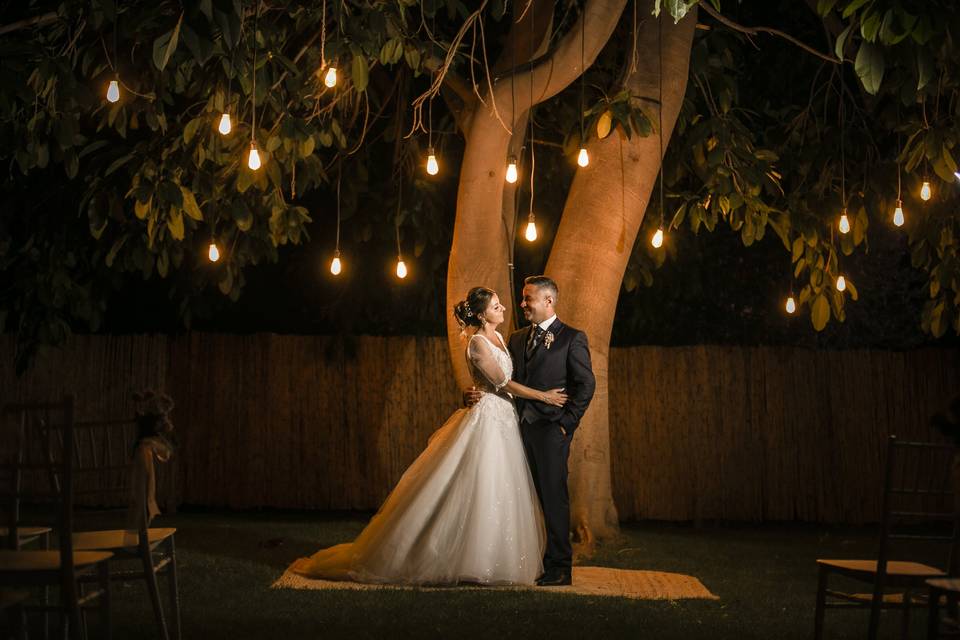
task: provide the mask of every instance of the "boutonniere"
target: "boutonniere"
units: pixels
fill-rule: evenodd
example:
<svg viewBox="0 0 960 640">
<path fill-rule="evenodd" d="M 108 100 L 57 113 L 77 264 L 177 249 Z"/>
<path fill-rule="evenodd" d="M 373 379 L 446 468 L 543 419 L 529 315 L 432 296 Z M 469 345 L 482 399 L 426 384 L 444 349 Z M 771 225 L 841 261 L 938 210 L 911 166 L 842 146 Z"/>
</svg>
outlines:
<svg viewBox="0 0 960 640">
<path fill-rule="evenodd" d="M 554 334 L 548 330 L 544 337 L 544 347 L 549 350 L 555 338 Z"/>
</svg>

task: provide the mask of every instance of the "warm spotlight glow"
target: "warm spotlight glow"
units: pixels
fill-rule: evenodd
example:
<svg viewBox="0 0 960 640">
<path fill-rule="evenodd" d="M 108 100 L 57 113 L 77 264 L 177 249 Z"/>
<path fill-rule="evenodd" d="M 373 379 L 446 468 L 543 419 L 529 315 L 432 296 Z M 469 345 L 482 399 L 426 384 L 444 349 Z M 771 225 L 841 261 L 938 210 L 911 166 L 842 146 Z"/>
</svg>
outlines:
<svg viewBox="0 0 960 640">
<path fill-rule="evenodd" d="M 577 163 L 581 167 L 587 167 L 589 164 L 589 156 L 587 150 L 584 148 L 580 148 L 578 156 Z"/>
<path fill-rule="evenodd" d="M 231 132 L 232 128 L 231 118 L 229 113 L 223 113 L 219 122 L 218 130 L 221 135 L 227 135 Z"/>
<path fill-rule="evenodd" d="M 902 208 L 902 202 L 898 199 L 893 218 L 893 222 L 895 226 L 900 227 L 905 223 L 904 214 Z"/>
<path fill-rule="evenodd" d="M 929 201 L 932 196 L 932 192 L 930 184 L 928 181 L 924 181 L 921 188 L 920 195 L 921 199 L 925 201 Z"/>
<path fill-rule="evenodd" d="M 429 175 L 437 175 L 439 171 L 439 167 L 433 148 L 431 147 L 428 152 L 428 157 L 426 165 L 426 170 Z"/>
<path fill-rule="evenodd" d="M 517 182 L 518 177 L 518 173 L 517 169 L 516 160 L 512 155 L 508 161 L 506 173 L 506 181 L 512 184 Z"/>
<path fill-rule="evenodd" d="M 337 71 L 336 67 L 332 66 L 328 68 L 328 69 L 324 77 L 324 83 L 328 88 L 332 88 L 336 86 L 337 82 Z"/>
<path fill-rule="evenodd" d="M 220 253 L 218 248 L 215 242 L 210 242 L 208 249 L 208 257 L 211 262 L 217 262 L 220 257 Z"/>
<path fill-rule="evenodd" d="M 398 278 L 403 279 L 407 276 L 408 273 L 407 268 L 402 258 L 398 258 L 396 269 L 396 274 Z"/>
<path fill-rule="evenodd" d="M 652 237 L 651 243 L 654 248 L 659 248 L 663 245 L 664 239 L 664 232 L 662 228 L 659 228 Z"/>
<path fill-rule="evenodd" d="M 341 260 L 339 255 L 339 251 L 337 251 L 331 263 L 330 268 L 330 272 L 335 276 L 340 274 L 342 270 L 342 265 Z"/>
<path fill-rule="evenodd" d="M 526 226 L 525 235 L 525 239 L 528 241 L 533 242 L 538 238 L 538 234 L 535 222 L 531 219 Z"/>
<path fill-rule="evenodd" d="M 840 275 L 836 281 L 836 290 L 843 292 L 846 288 L 846 282 L 844 276 Z"/>
<path fill-rule="evenodd" d="M 796 310 L 796 303 L 794 298 L 791 294 L 786 300 L 785 309 L 788 314 L 793 314 Z"/>
<path fill-rule="evenodd" d="M 248 158 L 248 166 L 250 169 L 255 171 L 259 169 L 262 165 L 259 153 L 255 141 L 251 141 L 250 151 Z"/>
<path fill-rule="evenodd" d="M 840 218 L 839 223 L 839 231 L 844 234 L 849 233 L 850 229 L 851 229 L 849 219 L 845 209 L 844 209 Z"/>
<path fill-rule="evenodd" d="M 112 103 L 118 102 L 120 98 L 120 92 L 118 80 L 110 80 L 108 87 L 106 95 L 107 100 Z"/>
<path fill-rule="evenodd" d="M 958 172 L 954 172 L 955 177 L 959 180 L 960 180 L 960 171 L 956 171 Z"/>
</svg>

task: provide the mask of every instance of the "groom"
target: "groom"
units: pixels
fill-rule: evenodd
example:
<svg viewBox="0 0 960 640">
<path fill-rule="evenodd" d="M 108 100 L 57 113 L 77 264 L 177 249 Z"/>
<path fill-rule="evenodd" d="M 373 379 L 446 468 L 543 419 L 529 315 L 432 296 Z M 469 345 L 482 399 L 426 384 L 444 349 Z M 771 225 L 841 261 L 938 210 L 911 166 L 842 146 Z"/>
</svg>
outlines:
<svg viewBox="0 0 960 640">
<path fill-rule="evenodd" d="M 547 531 L 547 544 L 544 559 L 544 574 L 536 583 L 541 586 L 571 585 L 572 551 L 569 535 L 570 520 L 567 464 L 572 437 L 594 394 L 595 382 L 586 335 L 582 331 L 566 325 L 558 319 L 555 311 L 559 294 L 555 281 L 545 275 L 526 277 L 521 305 L 526 320 L 532 324 L 511 334 L 507 345 L 514 364 L 514 380 L 535 389 L 543 390 L 564 387 L 569 399 L 562 408 L 531 400 L 515 399 L 520 420 L 520 430 L 527 458 L 542 507 Z M 480 396 L 467 391 L 468 404 L 473 404 Z"/>
</svg>

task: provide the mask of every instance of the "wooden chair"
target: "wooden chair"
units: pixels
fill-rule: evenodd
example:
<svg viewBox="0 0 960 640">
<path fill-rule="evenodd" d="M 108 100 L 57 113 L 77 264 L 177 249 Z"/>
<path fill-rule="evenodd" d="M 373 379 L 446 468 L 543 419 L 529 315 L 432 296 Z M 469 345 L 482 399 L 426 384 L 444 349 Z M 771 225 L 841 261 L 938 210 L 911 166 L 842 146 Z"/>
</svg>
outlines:
<svg viewBox="0 0 960 640">
<path fill-rule="evenodd" d="M 818 559 L 819 575 L 815 614 L 815 636 L 817 640 L 823 637 L 824 617 L 826 608 L 860 608 L 870 610 L 868 638 L 872 640 L 878 636 L 881 609 L 898 609 L 902 611 L 901 634 L 907 638 L 911 605 L 922 602 L 927 579 L 957 574 L 959 532 L 953 475 L 953 461 L 956 450 L 952 445 L 918 442 L 902 442 L 892 435 L 888 442 L 883 492 L 881 529 L 877 559 Z M 944 543 L 946 554 L 941 567 L 907 560 L 892 559 L 891 543 L 895 541 L 909 541 L 914 544 L 932 541 Z M 829 589 L 828 581 L 833 574 L 872 585 L 871 593 L 851 594 Z M 895 589 L 897 593 L 887 593 L 886 589 Z"/>
<path fill-rule="evenodd" d="M 16 422 L 4 421 L 10 429 L 3 431 L 3 459 L 0 463 L 0 499 L 9 511 L 6 520 L 18 540 L 22 516 L 19 509 L 21 500 L 34 508 L 44 505 L 48 508 L 47 521 L 53 528 L 59 541 L 58 550 L 32 550 L 14 549 L 0 550 L 0 586 L 21 588 L 59 586 L 59 605 L 53 608 L 62 613 L 63 636 L 77 639 L 86 638 L 85 611 L 95 604 L 100 608 L 102 633 L 99 637 L 110 638 L 110 597 L 108 560 L 114 555 L 108 551 L 77 552 L 72 547 L 74 504 L 74 462 L 75 441 L 73 399 L 67 396 L 62 402 L 10 405 L 3 410 L 4 417 L 14 416 Z M 50 609 L 45 605 L 26 607 L 26 611 Z M 30 519 L 36 524 L 44 515 L 39 512 Z M 84 588 L 94 582 L 95 589 Z"/>
<path fill-rule="evenodd" d="M 166 640 L 171 637 L 161 601 L 157 575 L 166 575 L 174 638 L 181 639 L 181 632 L 175 544 L 175 528 L 157 528 L 148 526 L 156 510 L 155 491 L 156 483 L 148 481 L 153 473 L 154 456 L 150 441 L 138 441 L 138 425 L 135 420 L 79 421 L 76 426 L 78 487 L 76 491 L 78 499 L 89 508 L 84 517 L 102 524 L 123 514 L 123 522 L 119 526 L 74 532 L 73 545 L 77 551 L 109 551 L 115 556 L 110 579 L 125 581 L 141 579 L 145 581 L 161 636 Z M 120 570 L 117 563 L 134 564 L 140 565 L 137 569 Z"/>
</svg>

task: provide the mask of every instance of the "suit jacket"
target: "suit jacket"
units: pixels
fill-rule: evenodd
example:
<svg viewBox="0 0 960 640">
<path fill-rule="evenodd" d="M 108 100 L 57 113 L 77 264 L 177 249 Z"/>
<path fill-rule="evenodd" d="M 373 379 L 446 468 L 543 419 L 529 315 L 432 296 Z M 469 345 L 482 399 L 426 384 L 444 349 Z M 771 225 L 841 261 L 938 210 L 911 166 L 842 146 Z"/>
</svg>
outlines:
<svg viewBox="0 0 960 640">
<path fill-rule="evenodd" d="M 582 331 L 564 324 L 558 318 L 548 327 L 548 332 L 553 334 L 554 340 L 548 349 L 542 340 L 528 360 L 524 353 L 533 326 L 529 325 L 511 334 L 507 345 L 514 363 L 514 381 L 540 391 L 564 387 L 569 398 L 564 407 L 558 407 L 537 401 L 515 398 L 519 416 L 529 422 L 547 419 L 557 423 L 564 428 L 570 437 L 575 431 L 593 396 L 596 384 L 592 369 L 586 334 Z"/>
</svg>

